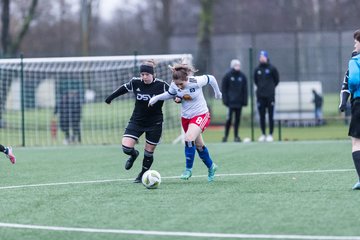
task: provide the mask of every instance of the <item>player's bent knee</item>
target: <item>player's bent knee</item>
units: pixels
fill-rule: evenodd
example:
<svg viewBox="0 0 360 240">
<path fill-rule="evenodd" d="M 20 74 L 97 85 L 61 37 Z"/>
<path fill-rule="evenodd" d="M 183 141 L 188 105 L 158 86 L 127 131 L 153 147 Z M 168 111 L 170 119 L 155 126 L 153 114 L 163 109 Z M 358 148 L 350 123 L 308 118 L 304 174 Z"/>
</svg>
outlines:
<svg viewBox="0 0 360 240">
<path fill-rule="evenodd" d="M 122 149 L 125 154 L 130 155 L 133 153 L 134 149 L 133 147 L 129 147 L 124 145 L 122 145 Z"/>
</svg>

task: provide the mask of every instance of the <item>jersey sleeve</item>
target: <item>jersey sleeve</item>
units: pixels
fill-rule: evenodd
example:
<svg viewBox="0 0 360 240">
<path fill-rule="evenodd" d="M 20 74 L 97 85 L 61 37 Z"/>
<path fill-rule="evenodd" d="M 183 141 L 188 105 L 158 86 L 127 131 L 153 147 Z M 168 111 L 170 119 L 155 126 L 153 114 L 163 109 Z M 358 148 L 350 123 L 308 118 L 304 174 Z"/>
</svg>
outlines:
<svg viewBox="0 0 360 240">
<path fill-rule="evenodd" d="M 167 82 L 164 82 L 164 92 L 168 91 L 170 86 Z"/>
<path fill-rule="evenodd" d="M 134 91 L 133 90 L 133 85 L 134 79 L 133 77 L 130 81 L 122 85 L 130 92 Z"/>
<path fill-rule="evenodd" d="M 208 75 L 203 75 L 201 76 L 196 76 L 195 78 L 199 87 L 203 87 L 207 85 L 208 83 L 209 85 L 210 79 Z"/>
<path fill-rule="evenodd" d="M 171 95 L 175 96 L 177 93 L 177 89 L 176 85 L 172 82 L 169 87 L 168 89 L 168 93 Z"/>
<path fill-rule="evenodd" d="M 348 85 L 350 92 L 353 93 L 357 90 L 360 84 L 359 71 L 359 67 L 357 64 L 356 60 L 352 59 L 349 62 L 349 66 Z"/>
</svg>

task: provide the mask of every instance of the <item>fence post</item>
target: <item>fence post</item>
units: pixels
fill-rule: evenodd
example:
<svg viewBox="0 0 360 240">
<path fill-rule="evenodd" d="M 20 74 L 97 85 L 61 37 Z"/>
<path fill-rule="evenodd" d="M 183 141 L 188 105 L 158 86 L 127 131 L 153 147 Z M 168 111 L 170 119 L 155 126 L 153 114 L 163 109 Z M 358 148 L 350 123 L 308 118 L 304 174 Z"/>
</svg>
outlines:
<svg viewBox="0 0 360 240">
<path fill-rule="evenodd" d="M 22 146 L 25 147 L 25 104 L 24 87 L 24 70 L 23 57 L 23 53 L 21 53 L 20 56 L 20 79 L 21 83 L 20 87 L 21 93 L 21 119 L 22 137 Z"/>
<path fill-rule="evenodd" d="M 249 67 L 250 91 L 250 100 L 251 114 L 250 118 L 251 124 L 251 141 L 254 141 L 254 93 L 254 86 L 253 72 L 253 48 L 249 48 Z"/>
<path fill-rule="evenodd" d="M 137 58 L 138 52 L 136 51 L 134 51 L 134 65 L 133 76 L 137 76 L 138 73 L 137 68 Z"/>
<path fill-rule="evenodd" d="M 282 141 L 282 128 L 281 121 L 279 118 L 278 123 L 278 136 L 279 134 L 278 139 L 280 141 Z"/>
</svg>

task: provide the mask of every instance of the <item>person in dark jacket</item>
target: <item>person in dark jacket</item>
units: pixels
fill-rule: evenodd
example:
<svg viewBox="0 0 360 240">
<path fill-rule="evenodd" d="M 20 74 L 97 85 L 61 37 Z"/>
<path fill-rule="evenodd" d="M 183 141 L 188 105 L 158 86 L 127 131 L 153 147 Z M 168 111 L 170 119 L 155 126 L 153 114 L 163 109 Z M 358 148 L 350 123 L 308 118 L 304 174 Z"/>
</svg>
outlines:
<svg viewBox="0 0 360 240">
<path fill-rule="evenodd" d="M 274 115 L 275 95 L 275 89 L 279 82 L 279 75 L 277 69 L 270 63 L 267 51 L 261 51 L 259 57 L 259 63 L 258 67 L 254 70 L 254 81 L 257 88 L 256 90 L 257 104 L 260 120 L 260 125 L 262 134 L 258 140 L 261 141 L 266 141 L 270 142 L 273 141 L 274 120 L 273 119 Z M 269 133 L 270 134 L 266 135 L 266 120 L 265 122 L 266 111 L 268 112 L 269 126 Z"/>
<path fill-rule="evenodd" d="M 54 113 L 59 115 L 60 124 L 60 128 L 63 132 L 65 136 L 63 143 L 66 145 L 70 143 L 81 143 L 81 124 L 82 110 L 82 106 L 84 102 L 84 91 L 82 81 L 78 79 L 68 79 L 63 76 L 59 80 L 57 87 L 57 94 L 59 95 L 56 102 Z"/>
<path fill-rule="evenodd" d="M 222 85 L 223 100 L 223 104 L 228 108 L 228 111 L 225 126 L 225 133 L 222 141 L 226 142 L 228 138 L 230 128 L 232 121 L 233 115 L 235 115 L 234 130 L 234 141 L 240 143 L 241 139 L 238 133 L 238 129 L 240 124 L 242 109 L 243 106 L 247 106 L 248 100 L 248 95 L 247 78 L 241 70 L 241 62 L 237 59 L 233 59 L 230 64 L 231 69 L 227 72 L 223 78 Z"/>
<path fill-rule="evenodd" d="M 321 125 L 323 124 L 322 115 L 323 98 L 319 93 L 318 94 L 314 88 L 312 91 L 314 97 L 312 101 L 314 103 L 315 109 L 315 115 L 316 125 Z"/>
</svg>

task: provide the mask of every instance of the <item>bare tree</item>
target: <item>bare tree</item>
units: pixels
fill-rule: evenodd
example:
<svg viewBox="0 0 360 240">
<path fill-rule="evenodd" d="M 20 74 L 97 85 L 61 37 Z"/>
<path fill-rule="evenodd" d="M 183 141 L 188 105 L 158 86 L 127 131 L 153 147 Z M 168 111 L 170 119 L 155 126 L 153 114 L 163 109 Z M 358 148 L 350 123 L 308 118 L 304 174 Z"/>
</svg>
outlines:
<svg viewBox="0 0 360 240">
<path fill-rule="evenodd" d="M 23 20 L 19 31 L 13 39 L 10 35 L 10 12 L 11 12 L 10 8 L 11 0 L 2 0 L 2 42 L 3 56 L 8 57 L 15 56 L 18 52 L 20 45 L 29 29 L 31 21 L 34 19 L 35 13 L 36 8 L 39 0 L 32 0 L 27 13 Z"/>
<path fill-rule="evenodd" d="M 3 57 L 10 57 L 15 56 L 18 52 L 21 43 L 29 29 L 30 24 L 33 19 L 35 14 L 35 10 L 38 2 L 38 0 L 32 0 L 32 1 L 25 17 L 21 25 L 20 30 L 13 39 L 10 35 L 10 15 L 11 11 L 10 8 L 11 0 L 2 0 L 2 17 L 1 19 L 3 28 L 2 29 L 2 34 L 1 41 L 3 53 Z M 3 112 L 5 105 L 8 90 L 11 84 L 12 79 L 4 77 L 0 79 L 0 89 L 1 87 L 0 96 L 0 127 L 4 126 L 3 125 Z"/>
<path fill-rule="evenodd" d="M 172 33 L 172 27 L 170 15 L 170 11 L 172 2 L 172 0 L 160 0 L 159 5 L 155 11 L 155 13 L 159 10 L 162 12 L 159 14 L 155 14 L 155 23 L 157 27 L 157 29 L 159 33 L 159 40 L 161 48 L 161 52 L 168 53 L 170 49 L 169 40 Z M 156 4 L 153 5 L 156 6 Z"/>
<path fill-rule="evenodd" d="M 199 69 L 199 73 L 204 73 L 209 71 L 209 66 L 211 66 L 211 57 L 212 59 L 211 46 L 212 25 L 213 23 L 213 0 L 200 0 L 201 6 L 200 21 L 198 35 L 198 50 L 197 57 L 195 63 L 196 67 Z"/>
<path fill-rule="evenodd" d="M 82 51 L 82 55 L 85 56 L 89 55 L 89 44 L 90 38 L 91 20 L 92 4 L 92 0 L 81 0 L 81 41 Z"/>
</svg>

